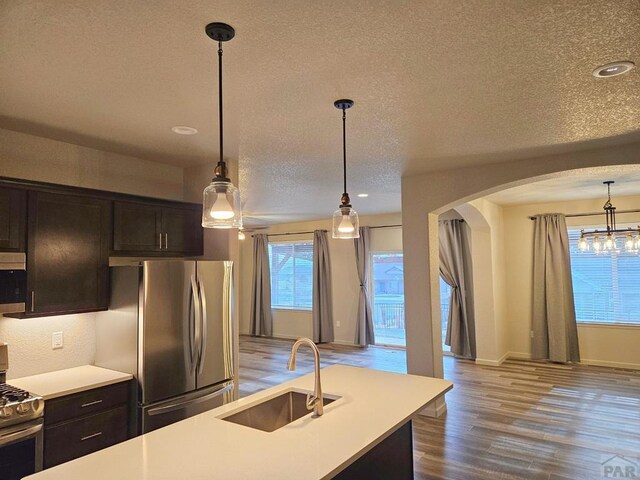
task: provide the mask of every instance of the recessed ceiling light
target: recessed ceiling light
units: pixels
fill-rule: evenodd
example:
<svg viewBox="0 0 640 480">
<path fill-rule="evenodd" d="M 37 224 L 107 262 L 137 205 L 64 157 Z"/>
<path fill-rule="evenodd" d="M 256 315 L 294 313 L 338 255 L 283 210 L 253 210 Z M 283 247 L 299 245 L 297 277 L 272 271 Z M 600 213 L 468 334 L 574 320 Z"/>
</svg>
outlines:
<svg viewBox="0 0 640 480">
<path fill-rule="evenodd" d="M 621 75 L 627 73 L 635 67 L 635 63 L 628 61 L 619 61 L 604 65 L 597 68 L 592 72 L 593 76 L 601 78 L 606 78 Z"/>
<path fill-rule="evenodd" d="M 175 126 L 170 129 L 174 132 L 174 133 L 182 135 L 194 135 L 198 133 L 198 130 L 194 128 L 186 126 Z"/>
<path fill-rule="evenodd" d="M 356 195 L 361 198 L 365 198 L 369 196 L 369 194 L 365 193 L 360 193 Z"/>
</svg>

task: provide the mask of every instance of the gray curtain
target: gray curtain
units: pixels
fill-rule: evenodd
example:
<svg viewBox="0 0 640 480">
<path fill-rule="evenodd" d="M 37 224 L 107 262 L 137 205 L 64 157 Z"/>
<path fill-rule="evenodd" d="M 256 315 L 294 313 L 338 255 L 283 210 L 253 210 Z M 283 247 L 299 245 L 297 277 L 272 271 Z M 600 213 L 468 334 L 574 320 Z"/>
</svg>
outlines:
<svg viewBox="0 0 640 480">
<path fill-rule="evenodd" d="M 358 309 L 356 323 L 355 344 L 362 346 L 366 346 L 375 343 L 373 319 L 373 315 L 371 307 L 370 297 L 368 289 L 370 264 L 369 262 L 370 244 L 370 231 L 369 227 L 359 227 L 360 238 L 354 238 L 356 264 L 360 287 Z"/>
<path fill-rule="evenodd" d="M 533 282 L 532 341 L 532 359 L 546 359 L 556 362 L 579 362 L 580 360 L 571 271 L 568 234 L 564 215 L 560 214 L 535 215 L 534 222 Z"/>
<path fill-rule="evenodd" d="M 313 256 L 313 310 L 312 314 L 313 322 L 313 341 L 317 343 L 332 342 L 334 339 L 332 301 L 331 272 L 327 232 L 322 230 L 316 230 L 314 233 Z"/>
<path fill-rule="evenodd" d="M 462 220 L 447 220 L 439 222 L 439 240 L 440 274 L 445 282 L 452 287 L 445 343 L 451 347 L 451 352 L 458 356 L 474 359 L 476 355 L 475 346 L 475 330 L 472 277 L 471 270 L 471 256 L 469 240 Z"/>
<path fill-rule="evenodd" d="M 251 311 L 251 334 L 257 336 L 272 336 L 271 286 L 270 283 L 270 270 L 268 250 L 268 236 L 264 234 L 258 234 L 253 237 L 254 242 L 253 247 L 253 277 Z"/>
</svg>

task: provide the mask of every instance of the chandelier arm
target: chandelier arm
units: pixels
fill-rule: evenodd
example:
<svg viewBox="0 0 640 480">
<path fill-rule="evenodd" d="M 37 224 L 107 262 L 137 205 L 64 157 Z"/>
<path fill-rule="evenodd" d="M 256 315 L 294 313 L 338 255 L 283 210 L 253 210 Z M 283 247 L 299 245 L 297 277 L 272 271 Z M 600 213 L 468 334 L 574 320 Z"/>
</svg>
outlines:
<svg viewBox="0 0 640 480">
<path fill-rule="evenodd" d="M 636 228 L 631 228 L 631 227 L 624 229 L 619 229 L 611 230 L 610 233 L 633 233 L 640 234 L 640 225 Z M 584 231 L 580 234 L 584 237 L 602 236 L 609 232 L 601 231 Z"/>
</svg>

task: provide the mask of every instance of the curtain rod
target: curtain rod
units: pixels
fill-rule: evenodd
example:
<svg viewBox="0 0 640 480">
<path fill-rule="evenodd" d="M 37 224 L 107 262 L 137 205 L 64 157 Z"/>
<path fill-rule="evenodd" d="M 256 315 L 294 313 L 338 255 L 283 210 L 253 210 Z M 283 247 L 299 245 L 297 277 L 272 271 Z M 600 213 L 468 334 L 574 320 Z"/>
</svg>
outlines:
<svg viewBox="0 0 640 480">
<path fill-rule="evenodd" d="M 315 232 L 313 231 L 304 231 L 300 232 L 294 232 L 280 233 L 276 233 L 266 234 L 268 237 L 275 236 L 301 235 L 306 234 L 311 234 Z M 391 228 L 402 227 L 402 225 L 400 224 L 395 224 L 391 225 L 387 225 L 373 226 L 369 227 L 370 229 L 387 228 Z M 329 230 L 320 230 L 326 232 Z M 253 233 L 252 237 L 256 235 L 254 234 Z"/>
<path fill-rule="evenodd" d="M 567 214 L 564 216 L 568 218 L 575 217 L 579 217 L 594 216 L 605 215 L 605 211 L 601 212 L 582 213 L 576 214 Z M 636 213 L 640 213 L 640 209 L 634 209 L 630 210 L 616 210 L 616 214 Z M 534 216 L 527 217 L 531 220 L 535 220 Z"/>
<path fill-rule="evenodd" d="M 278 233 L 264 234 L 269 237 L 274 236 L 283 236 L 294 235 L 311 234 L 315 232 L 315 230 L 313 231 L 292 232 L 282 233 Z M 322 230 L 320 231 L 326 232 L 329 230 Z M 255 234 L 251 236 L 255 236 Z"/>
<path fill-rule="evenodd" d="M 402 224 L 391 224 L 393 225 L 388 225 L 372 226 L 368 227 L 371 229 L 388 228 L 393 228 L 402 227 Z"/>
</svg>

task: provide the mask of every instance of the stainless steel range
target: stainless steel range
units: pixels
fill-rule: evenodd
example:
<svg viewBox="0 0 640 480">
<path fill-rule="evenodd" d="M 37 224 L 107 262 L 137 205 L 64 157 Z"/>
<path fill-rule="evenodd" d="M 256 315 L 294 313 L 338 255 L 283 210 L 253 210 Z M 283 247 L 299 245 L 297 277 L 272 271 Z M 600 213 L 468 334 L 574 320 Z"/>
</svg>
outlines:
<svg viewBox="0 0 640 480">
<path fill-rule="evenodd" d="M 9 426 L 26 422 L 42 417 L 44 410 L 44 399 L 40 396 L 31 394 L 28 392 L 12 386 L 6 383 L 0 383 L 0 441 L 1 443 L 3 429 Z"/>
<path fill-rule="evenodd" d="M 41 470 L 43 465 L 43 424 L 44 400 L 41 396 L 35 395 L 10 385 L 6 383 L 6 370 L 8 369 L 7 348 L 6 344 L 0 344 L 0 480 L 17 480 Z"/>
</svg>

